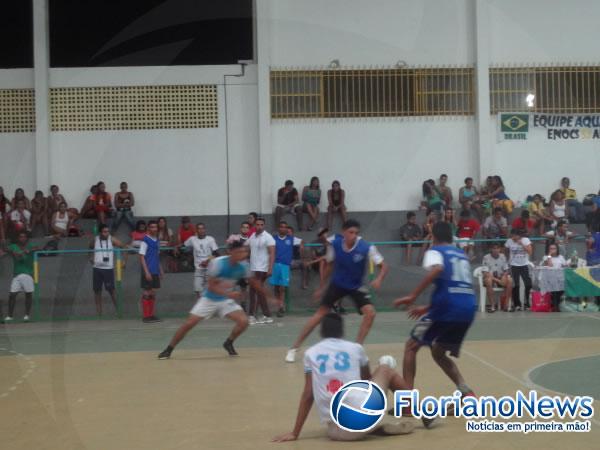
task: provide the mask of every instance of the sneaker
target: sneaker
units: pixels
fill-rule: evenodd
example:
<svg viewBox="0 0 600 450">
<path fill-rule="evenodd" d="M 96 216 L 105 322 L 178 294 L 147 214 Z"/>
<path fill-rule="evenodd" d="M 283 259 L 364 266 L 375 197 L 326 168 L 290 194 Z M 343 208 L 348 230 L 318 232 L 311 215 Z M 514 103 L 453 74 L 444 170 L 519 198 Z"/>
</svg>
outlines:
<svg viewBox="0 0 600 450">
<path fill-rule="evenodd" d="M 14 320 L 13 317 L 9 316 L 7 316 L 4 318 L 4 322 L 7 323 L 9 323 L 13 321 Z"/>
<path fill-rule="evenodd" d="M 161 352 L 158 356 L 159 361 L 160 360 L 163 360 L 170 359 L 172 351 L 168 348 L 167 348 Z"/>
<path fill-rule="evenodd" d="M 279 319 L 280 318 L 284 317 L 285 313 L 284 309 L 282 308 L 281 308 L 277 311 L 276 315 Z"/>
<path fill-rule="evenodd" d="M 296 359 L 296 354 L 298 350 L 299 349 L 294 348 L 290 348 L 287 353 L 285 358 L 285 362 L 292 363 L 294 363 Z"/>
<path fill-rule="evenodd" d="M 154 323 L 161 322 L 161 319 L 160 319 L 155 316 L 150 316 L 142 319 L 143 322 L 146 323 Z"/>
<path fill-rule="evenodd" d="M 401 435 L 408 434 L 413 432 L 415 427 L 413 423 L 406 421 L 399 422 L 389 423 L 385 423 L 375 432 L 390 436 L 391 435 Z"/>
<path fill-rule="evenodd" d="M 258 323 L 258 322 L 255 316 L 249 316 L 248 319 L 249 325 L 254 325 Z"/>
<path fill-rule="evenodd" d="M 223 344 L 223 348 L 227 351 L 230 356 L 238 356 L 238 354 L 235 349 L 233 345 L 233 342 L 228 339 Z"/>
<path fill-rule="evenodd" d="M 269 324 L 273 323 L 274 321 L 274 319 L 272 317 L 268 316 L 263 316 L 260 321 L 260 323 Z"/>
<path fill-rule="evenodd" d="M 514 311 L 522 311 L 522 307 L 520 306 L 516 306 L 514 309 Z"/>
<path fill-rule="evenodd" d="M 389 355 L 384 355 L 379 358 L 379 365 L 386 365 L 393 369 L 397 368 L 397 362 L 395 358 L 393 356 Z"/>
<path fill-rule="evenodd" d="M 25 315 L 23 318 L 23 322 L 28 322 L 30 321 L 30 317 L 29 315 Z"/>
</svg>

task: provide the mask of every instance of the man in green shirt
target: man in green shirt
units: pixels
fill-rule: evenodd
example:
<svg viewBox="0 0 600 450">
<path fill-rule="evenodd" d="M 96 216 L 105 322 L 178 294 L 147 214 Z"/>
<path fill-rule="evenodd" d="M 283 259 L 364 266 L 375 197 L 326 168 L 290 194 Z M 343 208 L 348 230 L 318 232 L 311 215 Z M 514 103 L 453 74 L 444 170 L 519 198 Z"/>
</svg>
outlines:
<svg viewBox="0 0 600 450">
<path fill-rule="evenodd" d="M 26 300 L 25 303 L 25 314 L 23 320 L 27 323 L 30 319 L 30 315 L 34 289 L 33 272 L 34 274 L 33 252 L 40 249 L 29 242 L 27 233 L 23 231 L 18 233 L 17 238 L 17 242 L 8 246 L 8 253 L 13 257 L 13 279 L 11 283 L 9 298 L 9 307 L 8 314 L 4 320 L 7 323 L 13 321 L 13 317 L 18 292 L 24 292 Z"/>
</svg>

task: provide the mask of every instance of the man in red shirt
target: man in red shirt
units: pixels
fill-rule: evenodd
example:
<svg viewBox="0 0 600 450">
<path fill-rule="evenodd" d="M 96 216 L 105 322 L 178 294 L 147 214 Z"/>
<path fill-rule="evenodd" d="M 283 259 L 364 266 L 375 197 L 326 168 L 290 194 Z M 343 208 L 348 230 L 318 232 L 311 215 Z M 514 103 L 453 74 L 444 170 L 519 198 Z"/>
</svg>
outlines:
<svg viewBox="0 0 600 450">
<path fill-rule="evenodd" d="M 457 225 L 457 238 L 458 246 L 464 250 L 468 257 L 472 260 L 474 259 L 474 243 L 468 241 L 474 239 L 480 229 L 480 223 L 471 217 L 469 210 L 463 210 L 460 214 L 460 219 Z"/>
<path fill-rule="evenodd" d="M 178 245 L 181 245 L 187 241 L 187 239 L 195 235 L 196 234 L 195 229 L 191 222 L 190 217 L 184 215 L 181 219 L 181 224 L 178 231 Z"/>
<path fill-rule="evenodd" d="M 521 229 L 525 231 L 524 236 L 532 236 L 534 229 L 536 225 L 536 222 L 530 218 L 530 214 L 528 210 L 523 210 L 520 217 L 518 217 L 514 220 L 512 224 L 512 228 L 517 229 Z"/>
</svg>

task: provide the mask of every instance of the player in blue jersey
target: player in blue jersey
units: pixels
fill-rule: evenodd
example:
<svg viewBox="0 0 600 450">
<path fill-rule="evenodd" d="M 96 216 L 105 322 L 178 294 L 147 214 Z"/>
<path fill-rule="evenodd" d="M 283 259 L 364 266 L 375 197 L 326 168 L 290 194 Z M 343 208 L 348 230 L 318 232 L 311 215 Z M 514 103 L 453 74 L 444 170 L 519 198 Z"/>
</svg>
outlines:
<svg viewBox="0 0 600 450">
<path fill-rule="evenodd" d="M 429 305 L 412 307 L 409 311 L 409 316 L 415 319 L 422 318 L 413 329 L 405 347 L 403 362 L 403 377 L 411 390 L 414 386 L 414 380 L 416 372 L 416 358 L 418 350 L 425 345 L 430 347 L 433 359 L 456 385 L 457 389 L 464 395 L 475 395 L 467 385 L 456 364 L 447 356 L 447 352 L 458 358 L 461 346 L 466 334 L 473 322 L 476 309 L 476 301 L 473 289 L 471 270 L 468 258 L 462 250 L 452 245 L 452 230 L 449 223 L 439 222 L 433 226 L 433 246 L 425 254 L 423 265 L 428 273 L 418 286 L 407 296 L 394 301 L 394 306 L 412 305 L 421 293 L 431 284 L 436 286 Z"/>
<path fill-rule="evenodd" d="M 331 280 L 321 300 L 321 305 L 305 325 L 297 339 L 287 353 L 285 362 L 294 362 L 298 348 L 311 332 L 342 298 L 347 296 L 351 297 L 360 313 L 363 316 L 356 343 L 363 344 L 375 318 L 375 310 L 370 300 L 368 289 L 363 287 L 363 279 L 368 270 L 370 260 L 380 269 L 377 277 L 370 283 L 373 289 L 379 289 L 388 271 L 388 267 L 382 256 L 374 246 L 359 237 L 360 225 L 356 220 L 350 219 L 342 225 L 342 234 L 335 236 L 328 247 L 326 256 L 327 266 L 319 287 L 315 292 L 314 297 L 320 299 L 330 275 Z"/>
<path fill-rule="evenodd" d="M 213 259 L 209 264 L 207 272 L 208 279 L 207 286 L 195 305 L 190 312 L 189 318 L 177 331 L 166 348 L 158 355 L 158 359 L 169 359 L 174 348 L 185 336 L 188 332 L 204 319 L 208 319 L 217 314 L 222 318 L 226 317 L 236 323 L 227 340 L 222 345 L 231 356 L 238 356 L 232 344 L 248 327 L 248 318 L 243 310 L 235 301 L 241 299 L 241 292 L 235 289 L 240 279 L 246 279 L 251 286 L 263 295 L 268 295 L 261 283 L 250 276 L 249 266 L 246 260 L 248 256 L 248 249 L 239 241 L 233 241 L 229 247 L 230 252 L 229 256 L 224 256 Z"/>
</svg>

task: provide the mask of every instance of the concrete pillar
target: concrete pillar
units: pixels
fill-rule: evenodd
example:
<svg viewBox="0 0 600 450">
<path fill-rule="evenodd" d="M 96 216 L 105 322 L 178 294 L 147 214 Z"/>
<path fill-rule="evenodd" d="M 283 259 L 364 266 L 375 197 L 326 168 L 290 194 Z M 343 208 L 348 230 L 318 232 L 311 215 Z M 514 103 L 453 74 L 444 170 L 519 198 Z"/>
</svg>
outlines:
<svg viewBox="0 0 600 450">
<path fill-rule="evenodd" d="M 479 167 L 478 177 L 481 183 L 486 176 L 493 174 L 495 165 L 493 150 L 493 133 L 495 132 L 490 113 L 490 97 L 489 74 L 490 61 L 489 54 L 490 50 L 489 39 L 489 0 L 474 0 L 473 6 L 475 9 L 475 28 L 476 64 L 475 68 L 476 86 L 476 144 L 478 149 Z"/>
<path fill-rule="evenodd" d="M 48 14 L 48 0 L 33 0 L 33 34 L 34 68 L 35 110 L 36 123 L 35 142 L 36 188 L 46 193 L 52 180 L 51 171 L 50 132 L 49 89 L 49 37 Z"/>
</svg>

